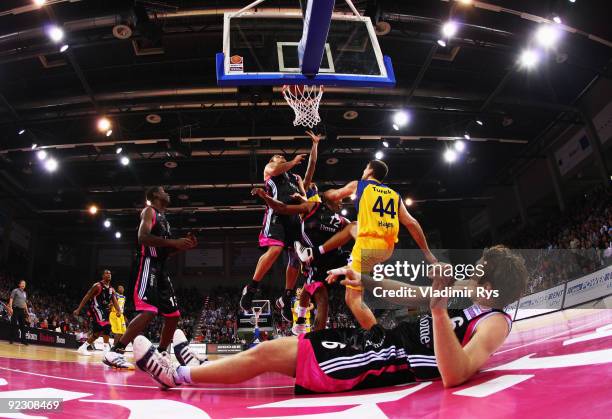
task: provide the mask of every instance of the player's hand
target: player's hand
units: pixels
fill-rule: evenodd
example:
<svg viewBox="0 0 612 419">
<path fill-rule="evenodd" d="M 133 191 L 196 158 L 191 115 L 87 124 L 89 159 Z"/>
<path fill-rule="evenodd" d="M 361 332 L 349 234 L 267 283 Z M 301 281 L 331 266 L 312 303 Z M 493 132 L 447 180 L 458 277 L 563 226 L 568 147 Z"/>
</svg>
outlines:
<svg viewBox="0 0 612 419">
<path fill-rule="evenodd" d="M 78 317 L 80 313 L 80 311 L 81 310 L 77 309 L 75 310 L 74 310 L 72 314 L 74 315 L 72 316 Z"/>
<path fill-rule="evenodd" d="M 116 313 L 116 317 L 121 317 L 123 313 L 122 313 L 118 311 L 114 312 Z"/>
<path fill-rule="evenodd" d="M 298 154 L 297 157 L 296 155 L 292 161 L 295 167 L 296 166 L 302 163 L 302 162 L 306 156 L 306 154 Z"/>
<path fill-rule="evenodd" d="M 192 248 L 196 245 L 192 238 L 186 237 L 182 238 L 173 240 L 172 244 L 176 249 L 181 250 L 187 250 Z"/>
<path fill-rule="evenodd" d="M 314 144 L 318 144 L 321 138 L 320 135 L 315 134 L 312 130 L 307 130 L 306 133 L 312 140 L 312 141 Z"/>
<path fill-rule="evenodd" d="M 433 265 L 434 267 L 430 276 L 432 280 L 432 291 L 441 291 L 448 287 L 452 286 L 455 280 L 452 274 L 453 271 L 452 266 L 446 263 L 438 263 Z M 448 306 L 448 297 L 432 297 L 430 300 L 430 308 L 432 312 L 438 310 L 446 310 Z"/>
<path fill-rule="evenodd" d="M 198 243 L 197 236 L 192 232 L 188 232 L 187 237 L 187 238 L 191 239 L 194 243 L 193 248 L 197 247 Z"/>
<path fill-rule="evenodd" d="M 7 311 L 10 317 L 11 316 L 13 315 L 13 309 L 11 307 L 7 307 Z"/>
<path fill-rule="evenodd" d="M 253 196 L 257 196 L 263 199 L 267 196 L 266 192 L 261 188 L 253 188 L 251 191 L 251 195 Z"/>
<path fill-rule="evenodd" d="M 332 284 L 337 281 L 338 277 L 342 276 L 346 276 L 346 279 L 341 282 L 344 286 L 344 282 L 348 279 L 351 280 L 349 272 L 353 272 L 354 273 L 351 269 L 346 267 L 341 267 L 343 268 L 338 268 L 327 271 L 328 275 L 326 279 L 327 284 Z M 359 277 L 359 282 L 361 282 L 360 275 Z M 351 285 L 350 283 L 347 284 Z"/>
</svg>

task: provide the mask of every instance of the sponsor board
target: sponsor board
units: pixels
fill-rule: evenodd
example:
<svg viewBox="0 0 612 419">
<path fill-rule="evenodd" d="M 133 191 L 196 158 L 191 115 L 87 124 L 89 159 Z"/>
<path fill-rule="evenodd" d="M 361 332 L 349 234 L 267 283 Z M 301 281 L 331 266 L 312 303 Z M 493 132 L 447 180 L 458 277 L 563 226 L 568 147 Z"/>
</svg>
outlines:
<svg viewBox="0 0 612 419">
<path fill-rule="evenodd" d="M 519 301 L 518 309 L 515 316 L 515 320 L 518 320 L 562 309 L 565 284 L 553 287 L 553 288 L 523 297 Z"/>
<path fill-rule="evenodd" d="M 612 294 L 612 265 L 605 268 L 575 280 L 568 282 L 567 285 L 565 300 L 563 307 L 565 308 L 570 307 L 599 298 Z"/>
<path fill-rule="evenodd" d="M 26 327 L 25 332 L 25 338 L 28 343 L 59 347 L 74 348 L 78 348 L 78 344 L 75 335 L 56 332 L 51 330 Z M 0 322 L 0 339 L 10 340 L 13 330 L 11 324 L 7 322 Z M 20 332 L 18 332 L 19 338 L 20 336 Z M 14 338 L 12 339 L 19 340 Z"/>
<path fill-rule="evenodd" d="M 243 346 L 240 344 L 206 344 L 206 352 L 210 354 L 210 353 L 221 354 L 228 354 L 241 352 L 243 350 Z"/>
</svg>

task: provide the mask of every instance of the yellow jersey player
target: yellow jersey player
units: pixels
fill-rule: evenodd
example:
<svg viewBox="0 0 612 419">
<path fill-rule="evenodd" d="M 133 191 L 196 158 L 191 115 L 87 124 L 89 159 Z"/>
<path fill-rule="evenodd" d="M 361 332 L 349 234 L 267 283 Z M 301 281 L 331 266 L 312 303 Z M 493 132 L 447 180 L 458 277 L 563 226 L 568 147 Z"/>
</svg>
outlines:
<svg viewBox="0 0 612 419">
<path fill-rule="evenodd" d="M 298 320 L 302 320 L 298 314 L 303 314 L 300 306 L 300 300 L 303 288 L 298 288 L 296 291 L 296 296 L 295 301 L 293 307 L 293 325 L 298 324 Z M 311 332 L 311 313 L 314 308 L 314 304 L 310 303 L 306 310 L 305 314 L 303 318 L 306 329 L 305 333 Z"/>
<path fill-rule="evenodd" d="M 124 310 L 126 298 L 124 294 L 124 287 L 120 284 L 117 289 L 115 294 L 120 311 L 120 316 L 116 315 L 117 311 L 114 306 L 111 306 L 111 314 L 110 318 L 111 328 L 113 336 L 115 342 L 119 341 L 126 330 L 126 322 L 124 314 Z"/>
<path fill-rule="evenodd" d="M 426 261 L 432 264 L 437 263 L 437 258 L 431 253 L 421 226 L 416 219 L 409 214 L 399 194 L 392 189 L 382 183 L 388 172 L 387 164 L 379 160 L 371 160 L 363 171 L 361 180 L 350 182 L 340 189 L 325 191 L 330 200 L 341 200 L 355 194 L 355 205 L 358 212 L 355 242 L 351 255 L 349 266 L 356 272 L 369 274 L 375 265 L 383 262 L 391 257 L 398 238 L 400 222 L 406 227 L 415 241 L 424 254 Z M 362 327 L 368 330 L 376 323 L 376 319 L 368 307 L 363 303 L 362 288 L 348 285 L 346 289 L 345 301 Z M 354 226 L 348 225 L 345 232 L 338 233 L 339 237 L 349 235 Z M 335 241 L 333 237 L 328 242 Z"/>
</svg>

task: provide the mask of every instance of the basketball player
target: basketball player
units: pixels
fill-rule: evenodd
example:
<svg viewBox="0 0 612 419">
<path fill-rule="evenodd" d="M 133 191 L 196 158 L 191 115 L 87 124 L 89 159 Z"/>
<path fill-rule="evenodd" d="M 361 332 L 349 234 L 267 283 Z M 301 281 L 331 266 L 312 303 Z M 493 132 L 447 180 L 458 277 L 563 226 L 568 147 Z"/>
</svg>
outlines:
<svg viewBox="0 0 612 419">
<path fill-rule="evenodd" d="M 331 201 L 338 201 L 355 194 L 355 205 L 358 211 L 357 228 L 357 236 L 351 255 L 350 268 L 359 273 L 370 273 L 373 266 L 386 260 L 392 255 L 395 244 L 398 240 L 399 226 L 400 222 L 406 227 L 417 244 L 424 254 L 426 261 L 430 264 L 436 264 L 437 260 L 430 250 L 419 222 L 409 214 L 400 196 L 392 189 L 381 183 L 388 174 L 388 166 L 380 160 L 371 160 L 364 170 L 360 181 L 352 181 L 340 189 L 325 191 Z M 361 288 L 348 285 L 346 288 L 345 301 L 362 327 L 368 330 L 377 322 L 370 309 L 363 302 L 363 292 Z M 316 253 L 317 246 L 311 250 Z M 346 235 L 346 230 L 340 234 Z"/>
<path fill-rule="evenodd" d="M 238 383 L 268 372 L 275 372 L 294 377 L 296 393 L 328 393 L 403 384 L 421 380 L 441 379 L 445 387 L 457 386 L 469 380 L 503 343 L 511 328 L 511 317 L 496 307 L 502 307 L 520 297 L 528 275 L 524 260 L 503 246 L 495 246 L 484 251 L 479 263 L 484 266 L 484 274 L 454 284 L 455 289 L 483 287 L 488 290 L 499 290 L 496 298 L 481 297 L 482 293 L 472 292 L 472 305 L 464 309 L 449 309 L 447 299 L 437 298 L 429 301 L 431 312 L 412 321 L 403 321 L 390 330 L 377 325 L 371 330 L 348 328 L 328 329 L 262 343 L 253 349 L 197 367 L 176 367 L 165 363 L 146 338 L 140 335 L 134 342 L 134 353 L 137 365 L 148 373 L 165 388 L 194 383 Z M 397 289 L 408 285 L 396 281 L 377 281 L 348 268 L 343 284 L 357 287 Z M 441 290 L 453 284 L 453 279 L 443 276 L 433 276 L 432 289 Z M 414 306 L 415 302 L 408 297 L 398 301 L 405 306 Z"/>
<path fill-rule="evenodd" d="M 124 294 L 124 289 L 123 285 L 118 285 L 116 291 L 115 295 L 119 307 L 119 311 L 118 313 L 113 304 L 110 309 L 111 313 L 110 319 L 111 329 L 113 336 L 114 342 L 119 341 L 126 330 L 126 320 L 124 314 L 124 310 L 126 298 Z"/>
<path fill-rule="evenodd" d="M 349 224 L 348 220 L 339 214 L 340 206 L 338 201 L 331 201 L 327 192 L 321 194 L 322 202 L 304 201 L 298 204 L 285 204 L 269 196 L 261 188 L 255 188 L 251 193 L 262 198 L 271 209 L 279 214 L 298 214 L 302 216 L 302 240 L 309 246 L 318 246 L 343 229 L 344 226 Z M 307 268 L 307 282 L 303 289 L 297 316 L 297 320 L 292 327 L 292 332 L 297 335 L 305 332 L 305 315 L 312 299 L 318 307 L 314 326 L 314 330 L 324 329 L 327 322 L 328 310 L 328 292 L 325 281 L 328 270 L 338 266 L 344 266 L 348 260 L 348 255 L 340 249 L 325 254 L 313 261 Z M 296 248 L 300 243 L 296 241 Z"/>
<path fill-rule="evenodd" d="M 293 325 L 292 332 L 294 335 L 298 335 L 302 333 L 306 333 L 311 331 L 311 314 L 314 309 L 314 305 L 310 302 L 311 296 L 304 292 L 303 293 L 303 288 L 296 288 L 296 298 L 293 307 Z M 307 296 L 304 303 L 302 300 L 302 295 Z M 301 307 L 306 308 L 305 314 Z M 299 332 L 298 329 L 297 324 L 299 327 Z"/>
<path fill-rule="evenodd" d="M 150 204 L 143 209 L 140 216 L 141 220 L 138 232 L 138 242 L 139 246 L 136 266 L 135 285 L 133 289 L 133 295 L 135 308 L 139 313 L 130 323 L 125 332 L 119 340 L 115 342 L 111 350 L 105 354 L 103 362 L 110 367 L 121 369 L 130 369 L 134 367 L 124 359 L 123 354 L 127 345 L 150 324 L 156 315 L 161 314 L 164 318 L 158 350 L 168 358 L 167 349 L 171 342 L 180 317 L 180 311 L 171 280 L 167 270 L 167 258 L 178 252 L 188 250 L 197 246 L 197 239 L 191 232 L 186 237 L 178 239 L 171 238 L 171 230 L 165 214 L 166 210 L 170 203 L 170 195 L 160 186 L 155 186 L 146 191 L 145 198 Z M 177 354 L 180 363 L 181 359 Z"/>
<path fill-rule="evenodd" d="M 122 314 L 122 310 L 119 306 L 114 290 L 110 285 L 112 275 L 109 269 L 103 271 L 103 275 L 101 281 L 95 282 L 83 298 L 78 307 L 73 313 L 75 317 L 79 315 L 84 306 L 89 303 L 88 313 L 91 320 L 91 331 L 86 342 L 79 347 L 77 352 L 81 355 L 88 356 L 92 354 L 86 348 L 93 347 L 93 343 L 101 334 L 104 342 L 104 350 L 110 349 L 109 341 L 111 329 L 110 320 L 110 306 L 112 305 L 115 309 L 114 317 L 120 317 Z"/>
<path fill-rule="evenodd" d="M 291 322 L 291 301 L 293 297 L 299 271 L 299 261 L 293 250 L 293 243 L 300 233 L 300 220 L 296 215 L 284 215 L 275 213 L 273 209 L 269 207 L 265 211 L 262 229 L 259 236 L 259 245 L 268 249 L 259 259 L 251 283 L 244 286 L 240 301 L 241 310 L 249 312 L 252 308 L 252 302 L 255 294 L 258 290 L 261 281 L 286 247 L 288 253 L 289 262 L 286 271 L 286 277 L 285 290 L 282 297 L 277 300 L 277 306 L 286 320 Z M 294 195 L 306 195 L 302 178 L 291 170 L 300 164 L 306 155 L 300 154 L 288 163 L 283 155 L 274 155 L 264 169 L 265 189 L 272 197 L 284 203 L 289 204 L 295 201 Z M 313 134 L 312 139 L 315 152 L 319 137 Z"/>
</svg>

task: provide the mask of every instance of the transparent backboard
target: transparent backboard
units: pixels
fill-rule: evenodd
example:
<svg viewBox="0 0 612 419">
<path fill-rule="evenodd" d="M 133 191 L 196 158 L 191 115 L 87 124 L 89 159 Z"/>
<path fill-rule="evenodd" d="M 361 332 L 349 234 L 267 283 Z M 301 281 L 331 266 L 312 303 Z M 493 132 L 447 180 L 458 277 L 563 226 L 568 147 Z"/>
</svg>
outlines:
<svg viewBox="0 0 612 419">
<path fill-rule="evenodd" d="M 345 15 L 333 15 L 318 75 L 311 77 L 302 76 L 298 47 L 304 31 L 302 15 L 297 13 L 246 12 L 237 16 L 236 13 L 226 13 L 224 27 L 224 49 L 222 54 L 218 54 L 217 63 L 218 80 L 220 85 L 252 85 L 265 84 L 272 85 L 295 84 L 347 85 L 360 86 L 394 86 L 395 80 L 389 58 L 382 55 L 370 18 Z"/>
</svg>

